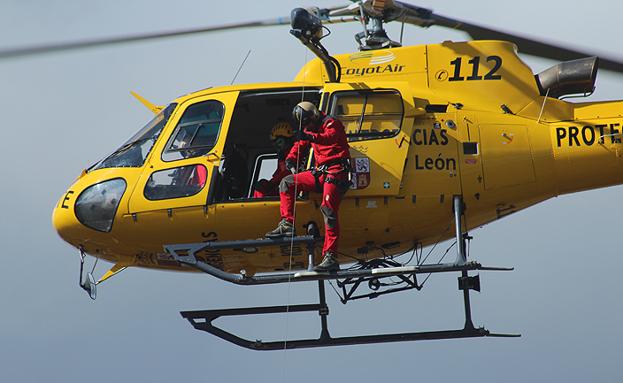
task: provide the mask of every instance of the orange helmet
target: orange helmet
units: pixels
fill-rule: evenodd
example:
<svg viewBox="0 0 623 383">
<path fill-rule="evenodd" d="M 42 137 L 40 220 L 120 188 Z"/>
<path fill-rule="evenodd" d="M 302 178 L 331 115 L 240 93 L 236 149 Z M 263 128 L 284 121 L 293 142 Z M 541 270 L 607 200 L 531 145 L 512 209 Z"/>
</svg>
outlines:
<svg viewBox="0 0 623 383">
<path fill-rule="evenodd" d="M 290 123 L 286 121 L 278 121 L 271 130 L 270 135 L 270 139 L 274 142 L 278 137 L 291 138 L 294 136 L 294 131 Z"/>
</svg>

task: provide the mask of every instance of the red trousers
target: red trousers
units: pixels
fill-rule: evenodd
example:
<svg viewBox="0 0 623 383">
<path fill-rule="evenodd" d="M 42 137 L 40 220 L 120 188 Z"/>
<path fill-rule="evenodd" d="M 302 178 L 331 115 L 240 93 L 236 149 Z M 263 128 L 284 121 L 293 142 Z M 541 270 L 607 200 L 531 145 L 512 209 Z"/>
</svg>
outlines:
<svg viewBox="0 0 623 383">
<path fill-rule="evenodd" d="M 323 248 L 323 254 L 328 251 L 333 252 L 336 256 L 338 242 L 339 232 L 338 211 L 340 203 L 346 189 L 341 185 L 348 181 L 348 173 L 342 170 L 341 166 L 330 167 L 326 172 L 319 176 L 318 183 L 322 191 L 322 203 L 320 209 L 324 217 L 325 231 L 325 238 Z M 282 180 L 280 186 L 280 209 L 281 217 L 294 224 L 294 194 L 300 192 L 317 191 L 317 181 L 311 171 L 305 171 L 305 172 L 289 175 Z"/>
</svg>

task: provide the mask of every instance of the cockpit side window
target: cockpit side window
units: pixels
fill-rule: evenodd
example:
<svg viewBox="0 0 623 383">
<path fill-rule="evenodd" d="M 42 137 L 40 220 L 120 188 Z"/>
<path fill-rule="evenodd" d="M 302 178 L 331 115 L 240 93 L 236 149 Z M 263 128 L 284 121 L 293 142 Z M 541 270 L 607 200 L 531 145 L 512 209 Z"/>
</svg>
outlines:
<svg viewBox="0 0 623 383">
<path fill-rule="evenodd" d="M 224 106 L 221 102 L 214 100 L 209 100 L 191 105 L 185 110 L 168 142 L 162 155 L 162 161 L 172 161 L 201 156 L 207 154 L 214 146 L 217 140 L 224 114 Z"/>
<path fill-rule="evenodd" d="M 193 196 L 203 189 L 206 183 L 207 173 L 206 167 L 200 164 L 196 164 L 157 171 L 151 174 L 146 184 L 144 191 L 144 196 L 149 200 L 159 200 Z"/>
</svg>

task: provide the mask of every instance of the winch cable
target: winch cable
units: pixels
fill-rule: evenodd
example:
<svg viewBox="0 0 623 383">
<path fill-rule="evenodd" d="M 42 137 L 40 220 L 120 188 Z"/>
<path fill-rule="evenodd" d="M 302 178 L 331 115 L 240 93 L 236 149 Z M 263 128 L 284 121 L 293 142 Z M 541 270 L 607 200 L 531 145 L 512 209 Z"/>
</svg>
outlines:
<svg viewBox="0 0 623 383">
<path fill-rule="evenodd" d="M 293 234 L 291 235 L 288 266 L 288 274 L 286 308 L 286 317 L 284 343 L 284 381 L 286 380 L 287 368 L 287 347 L 289 326 L 289 313 L 291 293 L 291 285 L 292 271 L 293 257 L 294 239 L 296 227 L 296 206 L 298 191 L 298 186 L 297 182 L 294 182 L 294 197 L 292 202 L 293 204 Z M 301 102 L 305 100 L 305 96 L 306 70 L 303 74 L 303 83 L 301 93 Z M 298 174 L 300 159 L 300 149 L 297 145 L 296 158 L 296 170 Z M 306 48 L 305 51 L 303 67 L 307 64 L 308 58 L 308 51 Z M 298 125 L 299 132 L 302 128 L 302 121 L 298 121 L 299 127 Z M 295 143 L 299 141 L 295 141 Z"/>
<path fill-rule="evenodd" d="M 425 263 L 436 247 L 441 241 L 441 240 L 446 234 L 449 230 L 451 226 L 451 223 L 442 234 L 441 233 L 433 247 L 429 250 L 428 254 L 425 256 L 423 260 L 419 261 L 417 265 L 419 266 Z"/>
<path fill-rule="evenodd" d="M 406 262 L 402 262 L 400 263 L 404 266 L 406 266 L 413 260 L 414 256 L 416 258 L 420 258 L 416 255 L 421 254 L 422 250 L 422 246 L 420 242 L 416 243 L 415 244 L 411 252 L 411 254 L 409 258 Z M 419 246 L 419 250 L 418 252 L 418 248 Z M 402 254 L 403 255 L 407 253 Z"/>
<path fill-rule="evenodd" d="M 437 263 L 437 264 L 441 264 L 443 260 L 445 257 L 453 247 L 457 244 L 456 239 L 446 250 Z M 424 285 L 431 276 L 432 274 L 433 273 L 429 273 L 422 283 L 420 285 L 422 288 Z"/>
</svg>

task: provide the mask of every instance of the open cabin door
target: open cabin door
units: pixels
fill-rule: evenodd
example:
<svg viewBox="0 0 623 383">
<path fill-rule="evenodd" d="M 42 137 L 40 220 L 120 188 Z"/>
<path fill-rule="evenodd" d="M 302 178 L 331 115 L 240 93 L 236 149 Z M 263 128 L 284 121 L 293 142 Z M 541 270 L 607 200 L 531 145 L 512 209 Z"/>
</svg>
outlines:
<svg viewBox="0 0 623 383">
<path fill-rule="evenodd" d="M 415 112 L 414 100 L 409 85 L 405 82 L 384 82 L 383 84 L 367 83 L 333 83 L 325 85 L 322 103 L 322 108 L 324 112 L 340 120 L 344 124 L 348 138 L 353 165 L 353 190 L 349 191 L 349 196 L 394 196 L 400 194 L 401 184 L 412 132 Z"/>
<path fill-rule="evenodd" d="M 227 92 L 194 98 L 183 103 L 171 118 L 151 154 L 129 202 L 129 213 L 134 214 L 152 211 L 168 211 L 169 217 L 174 209 L 201 207 L 207 204 L 211 183 L 218 168 L 222 157 L 224 144 L 238 92 Z"/>
</svg>

